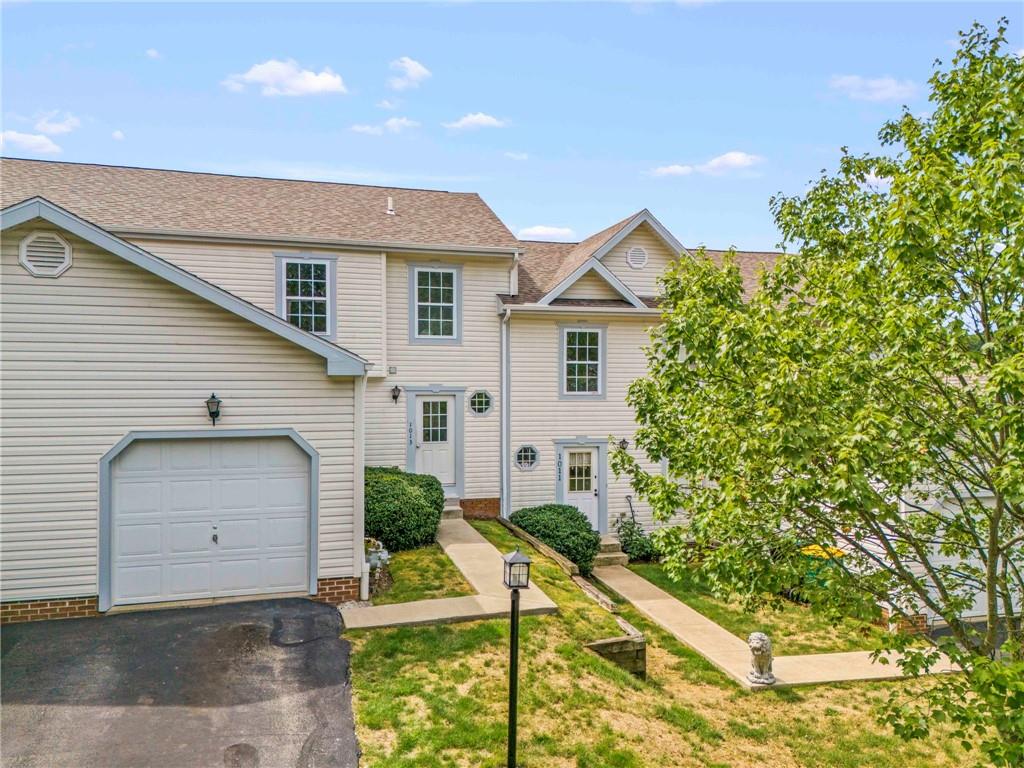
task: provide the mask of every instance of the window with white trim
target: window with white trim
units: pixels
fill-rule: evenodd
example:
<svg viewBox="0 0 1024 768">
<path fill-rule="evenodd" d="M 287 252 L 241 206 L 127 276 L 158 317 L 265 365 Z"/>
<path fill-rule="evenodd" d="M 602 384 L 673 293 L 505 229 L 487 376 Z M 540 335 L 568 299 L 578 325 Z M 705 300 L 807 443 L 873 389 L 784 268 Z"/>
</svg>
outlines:
<svg viewBox="0 0 1024 768">
<path fill-rule="evenodd" d="M 420 338 L 436 338 L 453 339 L 457 337 L 456 327 L 456 271 L 452 269 L 436 268 L 415 268 L 415 337 Z"/>
<path fill-rule="evenodd" d="M 601 329 L 587 328 L 564 328 L 562 334 L 563 351 L 562 392 L 567 395 L 602 395 L 601 388 L 602 346 Z"/>
<path fill-rule="evenodd" d="M 491 410 L 492 404 L 492 398 L 489 392 L 482 390 L 478 390 L 471 395 L 470 400 L 470 408 L 473 413 L 479 415 L 487 414 Z"/>
<path fill-rule="evenodd" d="M 330 336 L 334 315 L 332 304 L 333 293 L 331 283 L 331 262 L 324 260 L 303 259 L 291 260 L 285 259 L 283 263 L 282 286 L 282 315 L 290 323 L 304 330 L 321 335 Z"/>
<path fill-rule="evenodd" d="M 525 470 L 533 468 L 537 463 L 539 459 L 539 454 L 536 448 L 531 445 L 521 446 L 516 452 L 515 457 L 516 466 L 520 469 Z"/>
</svg>

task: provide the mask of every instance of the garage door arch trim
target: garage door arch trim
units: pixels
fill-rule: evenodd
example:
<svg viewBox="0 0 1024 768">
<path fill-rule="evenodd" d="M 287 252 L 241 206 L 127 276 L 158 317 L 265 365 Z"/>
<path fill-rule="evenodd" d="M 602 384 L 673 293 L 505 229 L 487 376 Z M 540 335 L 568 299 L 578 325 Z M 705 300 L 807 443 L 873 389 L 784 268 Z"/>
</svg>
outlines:
<svg viewBox="0 0 1024 768">
<path fill-rule="evenodd" d="M 292 428 L 269 428 L 265 429 L 228 429 L 131 431 L 120 440 L 99 460 L 99 612 L 107 612 L 112 606 L 113 560 L 112 551 L 113 527 L 112 490 L 112 465 L 115 459 L 137 441 L 284 437 L 289 439 L 310 458 L 309 486 L 309 538 L 308 567 L 309 594 L 315 595 L 317 591 L 319 453 Z"/>
</svg>

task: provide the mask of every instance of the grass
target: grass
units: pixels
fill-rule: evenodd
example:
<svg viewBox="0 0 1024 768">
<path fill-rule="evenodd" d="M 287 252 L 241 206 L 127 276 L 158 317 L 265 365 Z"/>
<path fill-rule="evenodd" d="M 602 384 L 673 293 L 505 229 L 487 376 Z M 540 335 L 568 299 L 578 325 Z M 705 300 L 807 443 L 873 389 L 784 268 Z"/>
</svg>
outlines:
<svg viewBox="0 0 1024 768">
<path fill-rule="evenodd" d="M 764 631 L 772 640 L 775 655 L 789 655 L 875 649 L 884 630 L 868 623 L 852 619 L 845 619 L 836 626 L 806 606 L 786 601 L 781 609 L 764 609 L 752 614 L 743 610 L 739 603 L 726 601 L 714 596 L 693 572 L 681 581 L 672 581 L 661 565 L 653 563 L 632 563 L 630 569 L 714 621 L 735 635 L 745 639 L 752 631 Z"/>
<path fill-rule="evenodd" d="M 758 766 L 821 768 L 945 768 L 970 765 L 960 747 L 939 733 L 926 742 L 905 743 L 874 721 L 872 705 L 901 683 L 852 684 L 752 694 L 739 688 L 699 656 L 625 606 L 621 614 L 648 636 L 648 679 L 642 682 L 582 647 L 585 641 L 622 634 L 612 617 L 583 594 L 557 566 L 493 522 L 473 522 L 474 526 L 503 552 L 518 544 L 534 560 L 533 581 L 559 605 L 559 614 L 521 619 L 519 761 L 526 768 L 620 768 Z M 496 768 L 504 764 L 506 744 L 508 622 L 498 620 L 452 625 L 346 632 L 353 644 L 352 682 L 358 734 L 366 766 L 382 768 Z"/>
<path fill-rule="evenodd" d="M 384 592 L 373 596 L 372 603 L 378 605 L 407 602 L 419 600 L 472 595 L 474 591 L 451 560 L 445 554 L 438 543 L 416 549 L 393 553 L 387 566 L 394 583 Z"/>
</svg>

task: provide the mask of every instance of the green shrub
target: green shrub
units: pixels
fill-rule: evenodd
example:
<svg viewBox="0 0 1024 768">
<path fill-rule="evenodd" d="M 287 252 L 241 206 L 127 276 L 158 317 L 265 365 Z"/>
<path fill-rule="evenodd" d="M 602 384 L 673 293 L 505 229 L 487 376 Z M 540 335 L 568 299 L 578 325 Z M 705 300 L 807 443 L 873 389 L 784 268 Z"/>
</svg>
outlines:
<svg viewBox="0 0 1024 768">
<path fill-rule="evenodd" d="M 396 468 L 382 467 L 367 467 L 365 473 L 365 532 L 367 536 L 380 540 L 389 551 L 394 552 L 427 545 L 435 540 L 444 502 L 443 490 L 434 476 L 417 475 L 406 473 Z"/>
<path fill-rule="evenodd" d="M 510 518 L 511 522 L 539 539 L 576 564 L 584 575 L 589 575 L 592 571 L 594 559 L 599 550 L 600 542 L 600 535 L 593 530 L 586 516 L 574 506 L 553 504 L 520 509 L 512 514 Z"/>
<path fill-rule="evenodd" d="M 620 517 L 616 525 L 616 530 L 622 549 L 629 557 L 631 561 L 651 561 L 656 559 L 657 553 L 651 538 L 644 530 L 642 526 L 630 517 Z"/>
</svg>

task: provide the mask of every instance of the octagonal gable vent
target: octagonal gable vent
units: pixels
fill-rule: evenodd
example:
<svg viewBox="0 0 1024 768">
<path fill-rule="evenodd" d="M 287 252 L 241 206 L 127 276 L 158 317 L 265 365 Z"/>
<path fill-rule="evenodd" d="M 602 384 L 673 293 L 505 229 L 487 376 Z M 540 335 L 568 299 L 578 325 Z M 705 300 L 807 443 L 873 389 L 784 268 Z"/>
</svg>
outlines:
<svg viewBox="0 0 1024 768">
<path fill-rule="evenodd" d="M 39 277 L 58 277 L 70 268 L 72 261 L 72 250 L 70 244 L 54 232 L 36 232 L 28 235 L 21 241 L 19 260 L 23 267 L 33 275 Z"/>
<path fill-rule="evenodd" d="M 634 269 L 642 269 L 648 264 L 648 255 L 645 249 L 639 246 L 635 246 L 628 249 L 626 255 L 626 260 L 629 266 Z"/>
</svg>

